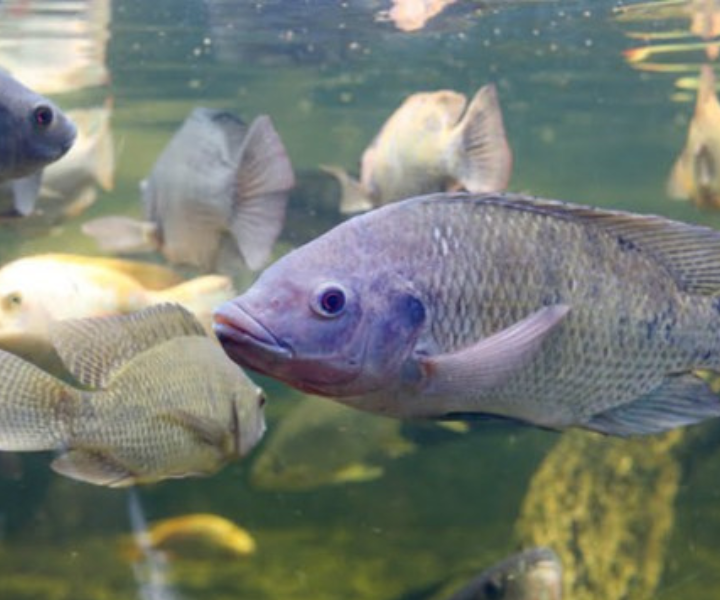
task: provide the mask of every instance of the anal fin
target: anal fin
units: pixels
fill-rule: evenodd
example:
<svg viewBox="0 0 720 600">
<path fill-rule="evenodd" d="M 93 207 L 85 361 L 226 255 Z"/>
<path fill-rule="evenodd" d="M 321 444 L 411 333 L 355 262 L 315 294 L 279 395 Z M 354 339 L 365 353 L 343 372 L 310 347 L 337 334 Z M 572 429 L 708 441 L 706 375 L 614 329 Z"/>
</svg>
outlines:
<svg viewBox="0 0 720 600">
<path fill-rule="evenodd" d="M 692 374 L 686 374 L 669 377 L 656 389 L 630 403 L 609 410 L 594 416 L 582 427 L 608 435 L 625 436 L 653 434 L 688 425 L 698 423 L 706 419 L 720 416 L 720 397 L 713 393 L 707 382 Z"/>
<path fill-rule="evenodd" d="M 126 487 L 135 484 L 135 477 L 130 471 L 103 451 L 98 449 L 78 448 L 63 452 L 52 461 L 51 465 L 52 469 L 60 474 L 73 479 L 97 485 L 111 487 Z"/>
</svg>

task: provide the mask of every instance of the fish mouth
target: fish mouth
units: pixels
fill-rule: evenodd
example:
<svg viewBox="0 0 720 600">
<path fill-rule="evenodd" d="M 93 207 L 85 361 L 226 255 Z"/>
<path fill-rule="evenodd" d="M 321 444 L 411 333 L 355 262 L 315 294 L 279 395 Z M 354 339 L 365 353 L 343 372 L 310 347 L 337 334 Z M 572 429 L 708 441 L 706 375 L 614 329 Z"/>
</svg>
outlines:
<svg viewBox="0 0 720 600">
<path fill-rule="evenodd" d="M 261 372 L 267 372 L 264 366 L 269 361 L 273 363 L 292 359 L 293 353 L 290 348 L 283 344 L 264 326 L 239 305 L 235 302 L 226 302 L 213 313 L 213 330 L 224 349 L 231 359 L 242 366 L 246 366 Z"/>
</svg>

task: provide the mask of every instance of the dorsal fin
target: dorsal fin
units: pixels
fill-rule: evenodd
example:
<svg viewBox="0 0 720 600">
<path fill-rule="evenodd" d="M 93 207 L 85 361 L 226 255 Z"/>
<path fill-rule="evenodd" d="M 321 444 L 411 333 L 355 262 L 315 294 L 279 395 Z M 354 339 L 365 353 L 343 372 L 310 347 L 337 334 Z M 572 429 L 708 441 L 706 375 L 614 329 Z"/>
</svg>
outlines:
<svg viewBox="0 0 720 600">
<path fill-rule="evenodd" d="M 84 385 L 94 388 L 106 388 L 119 368 L 135 356 L 163 342 L 182 336 L 206 336 L 204 329 L 190 312 L 177 304 L 159 304 L 131 314 L 96 318 L 63 320 L 53 323 L 50 330 L 51 341 L 67 369 Z"/>
<path fill-rule="evenodd" d="M 643 215 L 595 208 L 516 194 L 490 194 L 472 198 L 480 203 L 499 205 L 518 210 L 544 214 L 558 218 L 580 222 L 603 231 L 614 237 L 623 248 L 639 250 L 665 268 L 681 290 L 690 293 L 709 295 L 720 293 L 720 232 L 710 228 L 674 221 L 656 215 Z"/>
</svg>

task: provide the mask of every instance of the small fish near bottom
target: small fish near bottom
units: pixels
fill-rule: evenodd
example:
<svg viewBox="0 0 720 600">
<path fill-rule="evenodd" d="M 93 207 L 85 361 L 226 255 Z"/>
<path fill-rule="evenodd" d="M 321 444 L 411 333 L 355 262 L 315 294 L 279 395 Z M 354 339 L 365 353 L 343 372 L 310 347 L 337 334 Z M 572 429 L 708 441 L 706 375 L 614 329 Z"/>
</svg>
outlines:
<svg viewBox="0 0 720 600">
<path fill-rule="evenodd" d="M 11 451 L 56 451 L 51 468 L 67 477 L 98 485 L 120 487 L 155 482 L 163 479 L 213 474 L 229 461 L 245 456 L 264 435 L 263 392 L 229 359 L 192 314 L 178 305 L 160 304 L 129 315 L 57 321 L 51 325 L 51 339 L 60 358 L 79 385 L 70 385 L 11 353 L 0 350 L 0 449 Z"/>
</svg>

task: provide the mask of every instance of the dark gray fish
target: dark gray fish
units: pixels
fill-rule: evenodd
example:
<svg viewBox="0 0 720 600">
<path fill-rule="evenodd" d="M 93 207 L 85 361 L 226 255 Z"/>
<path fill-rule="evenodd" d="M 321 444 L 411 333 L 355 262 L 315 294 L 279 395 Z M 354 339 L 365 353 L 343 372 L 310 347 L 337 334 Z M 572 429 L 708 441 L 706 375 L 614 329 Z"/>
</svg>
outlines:
<svg viewBox="0 0 720 600">
<path fill-rule="evenodd" d="M 720 370 L 720 232 L 662 218 L 593 208 L 517 195 L 437 194 L 389 205 L 352 219 L 290 253 L 265 270 L 249 290 L 215 311 L 215 330 L 229 355 L 238 363 L 276 378 L 304 391 L 333 398 L 360 409 L 402 418 L 474 417 L 488 413 L 548 428 L 581 427 L 613 435 L 650 434 L 720 416 L 720 400 L 695 370 Z"/>
<path fill-rule="evenodd" d="M 24 216 L 32 212 L 40 187 L 43 167 L 62 157 L 70 148 L 75 140 L 76 128 L 60 109 L 49 100 L 26 87 L 0 68 L 0 215 L 18 213 Z"/>
<path fill-rule="evenodd" d="M 83 231 L 94 238 L 104 250 L 120 252 L 160 250 L 170 262 L 193 265 L 209 271 L 234 271 L 243 264 L 252 270 L 258 269 L 267 261 L 283 225 L 288 194 L 294 183 L 293 171 L 285 149 L 268 116 L 257 117 L 248 127 L 232 113 L 196 107 L 159 157 L 150 175 L 141 185 L 146 221 L 138 221 L 124 217 L 107 217 L 85 223 Z"/>
</svg>

